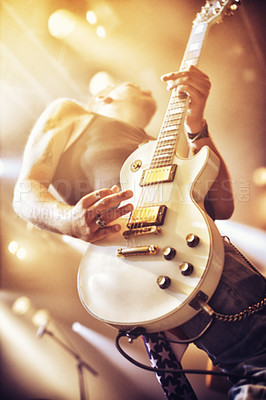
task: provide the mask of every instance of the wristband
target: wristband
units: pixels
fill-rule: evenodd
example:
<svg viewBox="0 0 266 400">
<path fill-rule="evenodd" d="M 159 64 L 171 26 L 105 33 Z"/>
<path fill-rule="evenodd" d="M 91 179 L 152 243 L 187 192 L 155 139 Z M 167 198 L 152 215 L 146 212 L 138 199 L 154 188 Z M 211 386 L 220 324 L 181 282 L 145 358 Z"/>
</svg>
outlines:
<svg viewBox="0 0 266 400">
<path fill-rule="evenodd" d="M 191 143 L 196 142 L 194 141 L 198 140 L 202 138 L 206 138 L 209 137 L 208 126 L 206 120 L 204 124 L 204 125 L 201 131 L 196 133 L 191 133 L 187 132 L 188 140 Z"/>
</svg>

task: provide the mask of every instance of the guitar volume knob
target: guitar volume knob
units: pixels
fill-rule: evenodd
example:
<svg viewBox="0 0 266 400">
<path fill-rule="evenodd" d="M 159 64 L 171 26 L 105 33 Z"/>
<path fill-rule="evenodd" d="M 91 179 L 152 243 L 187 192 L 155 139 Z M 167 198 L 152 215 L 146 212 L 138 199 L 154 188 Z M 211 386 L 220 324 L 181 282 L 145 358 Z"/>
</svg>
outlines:
<svg viewBox="0 0 266 400">
<path fill-rule="evenodd" d="M 185 263 L 182 263 L 179 267 L 180 270 L 182 275 L 184 276 L 188 276 L 191 275 L 194 269 L 193 265 L 187 262 L 183 262 Z"/>
<path fill-rule="evenodd" d="M 192 233 L 191 233 L 186 236 L 186 242 L 189 247 L 196 247 L 199 243 L 200 240 L 198 236 Z"/>
<path fill-rule="evenodd" d="M 174 248 L 170 247 L 167 247 L 163 249 L 163 255 L 166 260 L 171 260 L 175 257 L 176 253 L 176 250 Z"/>
<path fill-rule="evenodd" d="M 167 289 L 170 285 L 171 283 L 171 279 L 167 276 L 162 276 L 162 275 L 157 278 L 157 282 L 158 286 L 162 289 Z"/>
</svg>

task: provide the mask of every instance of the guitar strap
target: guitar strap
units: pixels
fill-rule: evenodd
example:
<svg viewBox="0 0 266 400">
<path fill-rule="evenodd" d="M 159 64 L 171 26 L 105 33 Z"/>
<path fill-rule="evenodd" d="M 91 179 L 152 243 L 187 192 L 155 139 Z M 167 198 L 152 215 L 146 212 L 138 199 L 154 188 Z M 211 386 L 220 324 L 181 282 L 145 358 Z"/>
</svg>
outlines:
<svg viewBox="0 0 266 400">
<path fill-rule="evenodd" d="M 176 352 L 173 351 L 171 345 L 167 340 L 166 332 L 160 332 L 159 334 L 160 338 L 158 338 L 158 333 L 142 335 L 145 348 L 149 357 L 152 367 L 160 369 L 182 369 L 181 363 L 181 359 L 188 345 L 179 344 Z M 184 374 L 176 373 L 156 373 L 156 376 L 168 400 L 197 400 L 195 392 Z"/>
</svg>

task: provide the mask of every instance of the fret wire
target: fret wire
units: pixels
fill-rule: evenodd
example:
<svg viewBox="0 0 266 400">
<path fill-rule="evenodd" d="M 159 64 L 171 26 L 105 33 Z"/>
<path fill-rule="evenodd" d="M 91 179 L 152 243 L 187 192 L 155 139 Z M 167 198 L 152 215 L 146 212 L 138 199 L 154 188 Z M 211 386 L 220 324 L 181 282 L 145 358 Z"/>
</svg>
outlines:
<svg viewBox="0 0 266 400">
<path fill-rule="evenodd" d="M 172 118 L 168 119 L 165 121 L 167 125 L 167 126 L 172 125 L 180 125 L 181 120 L 182 122 L 182 117 L 177 117 L 179 118 Z"/>
<path fill-rule="evenodd" d="M 177 112 L 173 113 L 172 111 L 169 115 L 167 115 L 166 119 L 167 121 L 172 120 L 178 119 L 177 120 L 182 118 L 181 114 Z"/>
<path fill-rule="evenodd" d="M 188 62 L 194 60 L 195 60 L 195 63 L 198 59 L 198 57 L 193 54 L 193 55 L 186 57 L 185 61 Z"/>
<path fill-rule="evenodd" d="M 167 118 L 167 122 L 178 122 L 182 120 L 183 119 L 179 116 L 171 116 Z"/>
<path fill-rule="evenodd" d="M 171 144 L 166 144 L 168 145 L 162 146 L 158 149 L 160 151 L 158 151 L 159 153 L 168 152 L 172 150 L 172 148 Z"/>
<path fill-rule="evenodd" d="M 164 153 L 164 149 L 162 147 L 161 149 L 157 149 L 157 151 L 155 151 L 154 155 L 157 156 Z M 170 150 L 169 151 L 169 147 L 165 147 L 165 153 L 170 154 L 172 151 L 173 150 L 171 146 Z"/>
<path fill-rule="evenodd" d="M 199 46 L 201 46 L 204 39 L 204 36 L 201 34 L 193 34 L 190 41 L 189 45 L 196 43 L 199 43 Z"/>
<path fill-rule="evenodd" d="M 176 97 L 174 97 L 171 101 L 169 105 L 171 109 L 172 106 L 177 107 L 177 113 L 178 111 L 179 110 L 183 110 L 184 108 L 184 101 L 179 101 L 181 100 Z"/>
<path fill-rule="evenodd" d="M 174 136 L 175 136 L 174 141 L 176 138 L 177 134 L 176 134 L 173 132 L 162 132 L 161 137 L 164 141 L 166 137 L 167 139 L 168 137 L 168 139 Z"/>
<path fill-rule="evenodd" d="M 175 133 L 173 132 L 179 130 L 181 124 L 179 123 L 170 123 L 166 125 L 163 128 L 163 132 L 165 133 L 170 132 Z"/>
<path fill-rule="evenodd" d="M 162 128 L 163 131 L 164 127 L 166 127 L 176 125 L 180 125 L 181 121 L 182 121 L 182 117 L 174 119 L 173 120 L 169 119 L 166 120 Z"/>
<path fill-rule="evenodd" d="M 169 142 L 165 143 L 161 143 L 163 144 L 161 146 L 157 146 L 156 152 L 157 151 L 159 151 L 160 152 L 167 148 L 167 149 L 171 148 L 169 149 L 173 148 L 171 147 L 171 143 L 167 143 Z"/>
<path fill-rule="evenodd" d="M 162 144 L 175 143 L 176 141 L 177 135 L 176 137 L 176 134 L 174 139 L 170 139 L 166 137 L 161 142 Z"/>
<path fill-rule="evenodd" d="M 172 136 L 168 138 L 167 136 L 163 138 L 162 139 L 160 142 L 163 146 L 165 143 L 171 142 L 175 142 L 176 140 L 176 134 L 174 138 Z"/>
<path fill-rule="evenodd" d="M 171 131 L 165 132 L 163 136 L 162 137 L 163 141 L 167 141 L 171 140 L 176 141 L 178 135 L 176 131 L 178 130 L 175 131 Z M 174 135 L 174 139 L 168 139 L 173 137 Z"/>
<path fill-rule="evenodd" d="M 190 60 L 195 60 L 193 59 L 197 60 L 199 56 L 200 52 L 198 51 L 191 51 L 184 60 L 186 62 L 188 62 Z"/>
</svg>

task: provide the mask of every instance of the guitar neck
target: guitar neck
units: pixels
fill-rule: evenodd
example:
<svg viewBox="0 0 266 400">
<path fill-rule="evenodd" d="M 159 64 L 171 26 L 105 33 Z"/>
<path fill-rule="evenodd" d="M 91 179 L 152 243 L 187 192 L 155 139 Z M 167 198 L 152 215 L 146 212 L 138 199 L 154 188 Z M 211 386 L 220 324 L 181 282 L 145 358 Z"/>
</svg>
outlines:
<svg viewBox="0 0 266 400">
<path fill-rule="evenodd" d="M 188 67 L 192 65 L 197 66 L 199 62 L 199 60 L 207 34 L 208 24 L 206 23 L 201 23 L 199 24 L 195 24 L 192 26 L 192 30 L 190 34 L 189 40 L 181 63 L 180 71 L 187 69 Z"/>
<path fill-rule="evenodd" d="M 184 123 L 187 111 L 189 100 L 188 96 L 184 93 L 177 92 L 177 89 L 173 89 L 161 129 L 158 137 L 156 146 L 150 168 L 164 167 L 172 163 L 175 153 L 181 154 L 182 156 L 187 155 L 187 144 L 184 135 L 180 135 L 184 127 Z M 209 29 L 212 24 L 219 22 L 227 15 L 232 15 L 238 7 L 240 0 L 208 0 L 205 5 L 197 15 L 193 23 L 187 46 L 181 64 L 180 71 L 185 70 L 192 65 L 197 66 L 199 62 L 200 57 L 207 34 Z M 181 136 L 183 140 L 179 140 Z"/>
<path fill-rule="evenodd" d="M 189 98 L 185 93 L 180 93 L 175 88 L 172 92 L 163 123 L 157 141 L 157 143 L 150 167 L 153 168 L 166 166 L 172 163 L 173 158 L 176 152 L 177 144 L 180 136 L 180 132 L 183 127 L 187 111 Z M 208 24 L 204 23 L 193 25 L 193 26 L 182 62 L 181 64 L 180 71 L 187 69 L 191 65 L 196 65 L 198 64 L 204 41 L 206 37 L 207 29 Z"/>
</svg>

